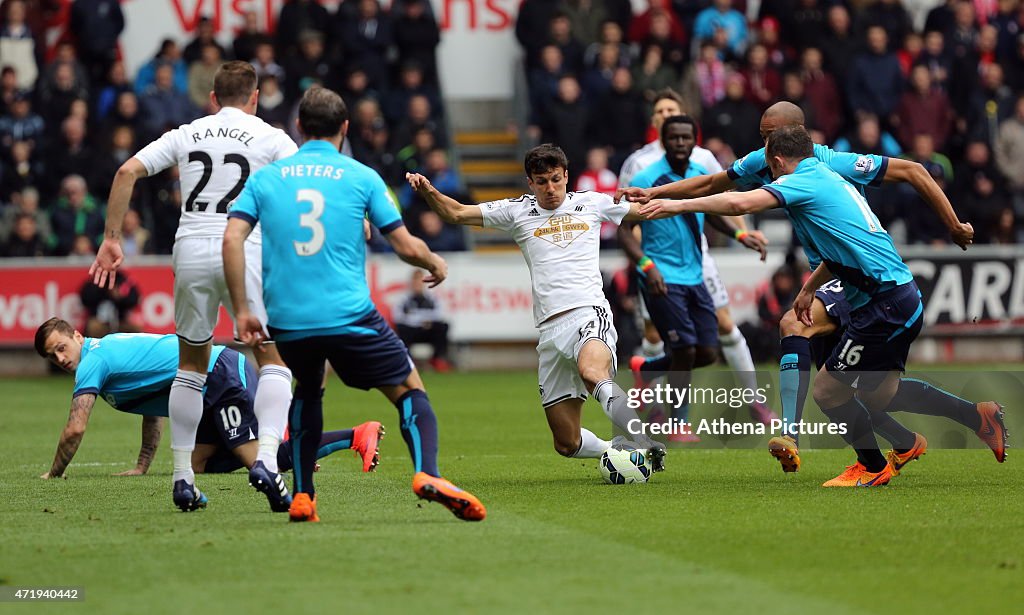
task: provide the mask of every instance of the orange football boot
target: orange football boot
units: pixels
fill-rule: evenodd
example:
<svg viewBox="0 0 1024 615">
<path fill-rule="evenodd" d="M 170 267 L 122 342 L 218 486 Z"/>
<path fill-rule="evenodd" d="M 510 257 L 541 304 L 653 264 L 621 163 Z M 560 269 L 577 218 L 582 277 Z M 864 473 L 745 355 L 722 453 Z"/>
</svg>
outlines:
<svg viewBox="0 0 1024 615">
<path fill-rule="evenodd" d="M 993 452 L 998 463 L 1005 462 L 1008 434 L 1004 422 L 1003 406 L 993 401 L 977 403 L 977 410 L 981 420 L 981 428 L 975 433 Z"/>
<path fill-rule="evenodd" d="M 317 513 L 315 496 L 311 499 L 307 493 L 302 492 L 294 494 L 289 511 L 289 520 L 292 522 L 319 522 L 320 520 Z"/>
<path fill-rule="evenodd" d="M 888 462 L 881 472 L 874 473 L 868 472 L 866 468 L 858 461 L 853 465 L 847 466 L 845 471 L 838 476 L 822 484 L 823 487 L 868 487 L 881 486 L 887 484 L 894 474 L 892 465 Z"/>
<path fill-rule="evenodd" d="M 893 466 L 893 475 L 898 476 L 903 466 L 925 454 L 927 447 L 927 440 L 920 434 L 915 433 L 915 441 L 913 447 L 905 453 L 898 453 L 894 450 L 890 450 L 886 455 L 888 462 Z"/>
<path fill-rule="evenodd" d="M 446 507 L 458 518 L 467 521 L 480 521 L 486 517 L 486 509 L 480 501 L 470 493 L 457 487 L 450 482 L 442 478 L 434 477 L 424 472 L 419 472 L 414 475 L 412 486 L 414 493 L 420 498 L 439 503 Z"/>
<path fill-rule="evenodd" d="M 769 453 L 780 462 L 783 471 L 787 473 L 795 472 L 799 471 L 801 464 L 797 443 L 794 438 L 788 435 L 772 437 L 768 443 Z"/>
<path fill-rule="evenodd" d="M 379 463 L 379 441 L 385 436 L 385 431 L 381 423 L 376 421 L 371 421 L 359 425 L 354 428 L 353 438 L 351 447 L 362 459 L 364 472 L 373 472 Z"/>
</svg>

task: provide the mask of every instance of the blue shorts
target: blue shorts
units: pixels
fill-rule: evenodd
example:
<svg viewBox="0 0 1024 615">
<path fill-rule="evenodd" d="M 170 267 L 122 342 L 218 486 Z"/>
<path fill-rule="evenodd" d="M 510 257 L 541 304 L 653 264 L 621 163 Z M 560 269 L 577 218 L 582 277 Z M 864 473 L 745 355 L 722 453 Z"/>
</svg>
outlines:
<svg viewBox="0 0 1024 615">
<path fill-rule="evenodd" d="M 204 412 L 197 431 L 196 442 L 200 444 L 222 444 L 230 450 L 256 438 L 258 434 L 258 425 L 253 407 L 259 377 L 252 364 L 241 354 L 227 347 L 219 356 L 212 371 L 208 373 L 204 396 Z"/>
<path fill-rule="evenodd" d="M 325 360 L 329 362 L 340 378 L 347 386 L 364 390 L 385 386 L 397 385 L 403 383 L 414 368 L 406 346 L 375 309 L 360 320 L 340 329 L 298 332 L 282 330 L 270 327 L 269 332 L 276 341 L 279 352 L 300 385 L 313 386 L 313 380 L 319 388 L 323 377 Z"/>
<path fill-rule="evenodd" d="M 652 295 L 645 286 L 641 285 L 644 300 L 651 318 L 662 339 L 670 349 L 692 346 L 704 346 L 715 347 L 719 346 L 718 331 L 718 323 L 712 299 L 704 284 L 690 285 L 667 284 L 667 295 Z"/>
<path fill-rule="evenodd" d="M 829 317 L 837 323 L 837 330 L 828 335 L 812 337 L 811 342 L 811 354 L 819 370 L 825 363 L 842 337 L 843 331 L 850 325 L 850 306 L 845 296 L 841 282 L 834 278 L 820 287 L 815 293 L 815 298 L 821 301 Z"/>
<path fill-rule="evenodd" d="M 904 371 L 910 347 L 920 332 L 923 324 L 923 307 L 920 292 L 913 281 L 877 295 L 866 305 L 850 312 L 850 323 L 825 363 L 825 367 L 833 377 L 852 386 L 855 382 L 858 389 L 874 391 L 892 370 Z"/>
</svg>

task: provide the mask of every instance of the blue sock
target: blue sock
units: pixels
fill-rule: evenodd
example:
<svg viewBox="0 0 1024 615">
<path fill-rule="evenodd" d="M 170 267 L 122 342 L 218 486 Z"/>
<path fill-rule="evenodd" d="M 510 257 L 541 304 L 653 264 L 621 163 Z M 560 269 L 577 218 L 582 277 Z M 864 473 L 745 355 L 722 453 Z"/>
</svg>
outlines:
<svg viewBox="0 0 1024 615">
<path fill-rule="evenodd" d="M 967 427 L 973 431 L 977 431 L 981 426 L 981 420 L 977 410 L 977 405 L 961 398 L 921 380 L 906 378 L 900 380 L 898 390 L 886 410 L 890 412 L 897 411 L 904 411 L 919 414 L 944 417 L 949 418 Z"/>
<path fill-rule="evenodd" d="M 811 359 L 810 354 L 810 339 L 799 336 L 787 336 L 781 340 L 781 346 L 782 358 L 780 362 L 780 393 L 785 424 L 790 427 L 802 420 L 803 411 L 808 391 Z M 791 437 L 798 441 L 799 437 L 798 433 L 791 433 Z"/>
<path fill-rule="evenodd" d="M 395 403 L 400 415 L 402 436 L 408 446 L 414 467 L 414 472 L 424 472 L 435 477 L 440 477 L 437 465 L 438 443 L 438 431 L 436 417 L 426 393 L 418 389 L 413 389 L 401 396 Z"/>
<path fill-rule="evenodd" d="M 294 393 L 289 416 L 290 439 L 292 446 L 292 462 L 295 493 L 307 493 L 311 498 L 315 496 L 313 474 L 323 428 L 323 410 L 322 403 L 323 389 L 319 387 L 310 390 L 298 385 Z"/>
<path fill-rule="evenodd" d="M 324 432 L 321 437 L 319 448 L 317 452 L 317 459 L 320 459 L 339 450 L 345 450 L 351 448 L 354 430 L 350 429 L 336 431 Z M 277 454 L 279 469 L 282 472 L 292 469 L 292 439 L 281 443 Z"/>
</svg>

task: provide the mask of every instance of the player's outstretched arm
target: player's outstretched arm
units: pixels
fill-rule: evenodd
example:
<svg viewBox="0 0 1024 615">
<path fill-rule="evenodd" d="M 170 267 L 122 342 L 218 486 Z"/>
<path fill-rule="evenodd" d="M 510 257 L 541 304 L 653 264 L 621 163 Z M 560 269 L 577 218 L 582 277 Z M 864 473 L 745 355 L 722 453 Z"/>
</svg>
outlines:
<svg viewBox="0 0 1024 615">
<path fill-rule="evenodd" d="M 925 200 L 946 226 L 953 242 L 964 250 L 973 242 L 974 230 L 971 224 L 960 222 L 950 202 L 942 190 L 931 176 L 920 163 L 899 158 L 889 158 L 883 182 L 906 182 L 912 185 L 918 194 Z"/>
<path fill-rule="evenodd" d="M 676 199 L 697 198 L 719 194 L 735 188 L 735 184 L 727 172 L 723 171 L 712 175 L 704 175 L 688 178 L 659 186 L 648 188 L 631 187 L 627 188 L 619 188 L 616 192 L 615 202 L 620 201 L 624 196 L 628 201 L 645 204 L 654 199 Z"/>
<path fill-rule="evenodd" d="M 759 231 L 747 231 L 745 227 L 741 227 L 734 221 L 743 219 L 740 217 L 711 215 L 705 218 L 706 223 L 720 232 L 734 239 L 748 249 L 759 252 L 761 262 L 766 261 L 768 239 Z"/>
<path fill-rule="evenodd" d="M 136 181 L 148 175 L 146 168 L 137 158 L 133 157 L 121 165 L 115 175 L 108 200 L 104 236 L 96 257 L 89 271 L 96 285 L 103 287 L 109 284 L 109 288 L 113 288 L 117 270 L 123 262 L 123 253 L 120 245 L 123 221 L 127 212 Z"/>
<path fill-rule="evenodd" d="M 731 216 L 741 215 L 763 211 L 778 206 L 779 202 L 773 195 L 766 190 L 760 189 L 747 192 L 728 192 L 706 197 L 687 200 L 653 200 L 639 207 L 638 213 L 649 219 L 655 219 L 668 217 L 685 213 L 702 213 Z"/>
<path fill-rule="evenodd" d="M 442 257 L 430 250 L 426 243 L 411 234 L 406 227 L 400 226 L 384 236 L 396 254 L 406 263 L 426 270 L 429 274 L 424 280 L 430 288 L 437 286 L 447 278 L 447 264 Z"/>
<path fill-rule="evenodd" d="M 143 416 L 142 421 L 142 434 L 141 445 L 136 467 L 130 470 L 115 474 L 115 476 L 133 476 L 146 474 L 158 449 L 159 443 L 161 439 L 163 427 L 163 418 L 156 416 Z"/>
<path fill-rule="evenodd" d="M 96 394 L 81 394 L 73 398 L 67 423 L 61 435 L 51 469 L 40 477 L 44 479 L 61 477 L 74 456 L 81 442 L 96 399 Z"/>
<path fill-rule="evenodd" d="M 244 243 L 254 227 L 249 221 L 240 217 L 230 217 L 225 231 L 222 246 L 222 254 L 225 279 L 235 311 L 235 317 L 239 338 L 247 345 L 256 347 L 263 341 L 264 333 L 258 318 L 249 312 L 245 283 L 245 256 Z"/>
<path fill-rule="evenodd" d="M 453 224 L 483 226 L 483 218 L 479 205 L 465 205 L 448 196 L 441 193 L 433 186 L 426 177 L 416 173 L 407 173 L 406 178 L 410 185 L 444 221 Z"/>
</svg>

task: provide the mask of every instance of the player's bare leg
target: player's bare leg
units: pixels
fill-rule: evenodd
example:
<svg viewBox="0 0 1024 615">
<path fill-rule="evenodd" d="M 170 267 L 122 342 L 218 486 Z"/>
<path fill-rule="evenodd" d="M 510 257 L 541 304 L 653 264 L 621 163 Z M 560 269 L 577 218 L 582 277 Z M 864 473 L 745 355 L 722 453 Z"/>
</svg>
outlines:
<svg viewBox="0 0 1024 615">
<path fill-rule="evenodd" d="M 408 447 L 414 465 L 413 490 L 418 497 L 440 503 L 451 511 L 458 518 L 469 521 L 479 521 L 485 518 L 486 510 L 483 504 L 472 494 L 456 486 L 441 476 L 437 465 L 438 442 L 437 420 L 418 371 L 414 367 L 401 385 L 379 387 L 380 391 L 395 405 L 400 414 L 402 435 Z"/>
<path fill-rule="evenodd" d="M 169 394 L 168 405 L 171 428 L 171 444 L 173 459 L 173 499 L 176 506 L 187 512 L 206 506 L 206 496 L 196 487 L 192 463 L 192 454 L 196 444 L 196 434 L 203 412 L 203 389 L 205 385 L 211 350 L 210 342 L 198 345 L 189 344 L 179 337 L 179 367 Z"/>
<path fill-rule="evenodd" d="M 611 442 L 603 440 L 588 430 L 582 427 L 581 423 L 583 400 L 574 398 L 564 400 L 545 407 L 545 413 L 552 436 L 555 451 L 565 457 L 590 458 L 598 458 L 605 450 L 611 446 Z"/>
</svg>

